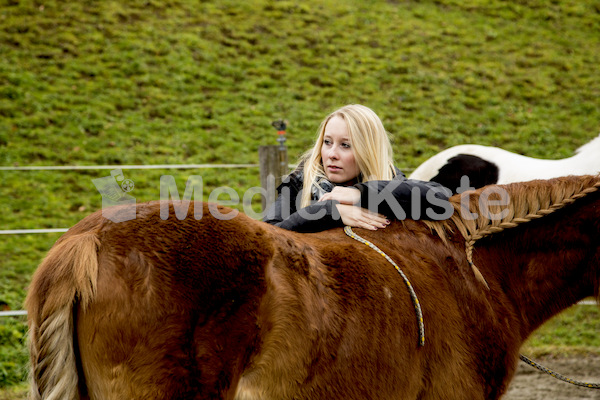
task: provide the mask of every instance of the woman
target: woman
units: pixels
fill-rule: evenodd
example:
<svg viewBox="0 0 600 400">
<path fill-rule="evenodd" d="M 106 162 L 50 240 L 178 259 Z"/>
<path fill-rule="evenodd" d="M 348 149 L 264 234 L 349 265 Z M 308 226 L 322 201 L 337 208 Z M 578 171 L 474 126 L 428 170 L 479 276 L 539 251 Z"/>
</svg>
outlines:
<svg viewBox="0 0 600 400">
<path fill-rule="evenodd" d="M 333 112 L 321 123 L 315 146 L 303 156 L 297 169 L 288 176 L 278 188 L 279 196 L 267 211 L 264 221 L 283 228 L 303 232 L 315 232 L 345 225 L 373 230 L 385 228 L 390 222 L 390 218 L 403 219 L 408 217 L 415 219 L 426 217 L 430 219 L 447 219 L 452 211 L 447 201 L 447 189 L 436 183 L 408 180 L 392 163 L 392 148 L 387 134 L 378 116 L 370 109 L 361 105 L 348 105 Z"/>
</svg>

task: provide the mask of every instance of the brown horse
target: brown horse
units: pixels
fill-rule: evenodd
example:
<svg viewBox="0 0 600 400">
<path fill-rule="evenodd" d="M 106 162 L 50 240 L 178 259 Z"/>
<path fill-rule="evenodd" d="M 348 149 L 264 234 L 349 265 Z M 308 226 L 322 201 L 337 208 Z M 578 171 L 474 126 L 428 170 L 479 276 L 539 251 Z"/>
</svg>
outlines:
<svg viewBox="0 0 600 400">
<path fill-rule="evenodd" d="M 115 224 L 96 212 L 70 229 L 54 246 L 33 277 L 26 304 L 29 312 L 32 394 L 35 399 L 403 399 L 499 399 L 506 390 L 516 368 L 520 346 L 529 335 L 547 319 L 587 296 L 598 295 L 600 274 L 600 178 L 588 176 L 513 184 L 504 187 L 511 199 L 502 220 L 485 218 L 482 190 L 472 193 L 468 204 L 452 197 L 456 212 L 450 220 L 436 223 L 405 220 L 377 232 L 354 230 L 384 251 L 403 269 L 419 297 L 425 323 L 426 343 L 420 348 L 414 310 L 407 288 L 391 264 L 370 248 L 345 235 L 340 228 L 316 234 L 296 234 L 240 215 L 228 220 L 214 219 L 208 205 L 194 204 L 205 209 L 197 221 L 190 206 L 186 220 L 176 219 L 172 203 L 168 220 L 160 219 L 160 202 L 137 205 L 137 219 Z M 465 251 L 465 238 L 468 251 L 490 289 L 475 278 Z M 465 207 L 481 215 L 473 220 L 465 217 Z"/>
</svg>

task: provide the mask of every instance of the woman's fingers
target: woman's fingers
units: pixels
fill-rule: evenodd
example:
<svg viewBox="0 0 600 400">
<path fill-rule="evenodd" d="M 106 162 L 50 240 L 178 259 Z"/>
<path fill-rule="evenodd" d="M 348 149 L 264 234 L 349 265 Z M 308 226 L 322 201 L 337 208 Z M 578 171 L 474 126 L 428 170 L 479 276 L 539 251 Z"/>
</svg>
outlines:
<svg viewBox="0 0 600 400">
<path fill-rule="evenodd" d="M 364 224 L 367 229 L 371 229 L 375 230 L 377 229 L 384 228 L 390 223 L 385 217 L 378 214 L 371 213 L 366 210 L 361 208 L 361 212 L 360 221 Z"/>
<path fill-rule="evenodd" d="M 385 228 L 390 222 L 386 217 L 380 214 L 374 213 L 360 207 L 342 204 L 337 204 L 337 207 L 344 224 L 353 227 L 357 227 L 371 230 L 375 230 Z"/>
</svg>

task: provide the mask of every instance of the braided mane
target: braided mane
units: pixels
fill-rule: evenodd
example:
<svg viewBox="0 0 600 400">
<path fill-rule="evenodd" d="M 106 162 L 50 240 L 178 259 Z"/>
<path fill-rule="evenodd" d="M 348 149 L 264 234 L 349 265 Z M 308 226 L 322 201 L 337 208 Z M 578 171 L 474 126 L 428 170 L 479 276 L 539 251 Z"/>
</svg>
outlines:
<svg viewBox="0 0 600 400">
<path fill-rule="evenodd" d="M 476 242 L 485 237 L 548 215 L 566 206 L 587 195 L 600 189 L 600 175 L 595 176 L 573 176 L 542 180 L 490 186 L 452 196 L 450 202 L 454 209 L 453 216 L 447 221 L 425 222 L 429 227 L 437 232 L 442 239 L 446 240 L 447 232 L 458 230 L 465 239 L 465 250 L 468 261 L 478 279 L 487 286 L 483 277 L 473 262 L 473 249 Z"/>
</svg>

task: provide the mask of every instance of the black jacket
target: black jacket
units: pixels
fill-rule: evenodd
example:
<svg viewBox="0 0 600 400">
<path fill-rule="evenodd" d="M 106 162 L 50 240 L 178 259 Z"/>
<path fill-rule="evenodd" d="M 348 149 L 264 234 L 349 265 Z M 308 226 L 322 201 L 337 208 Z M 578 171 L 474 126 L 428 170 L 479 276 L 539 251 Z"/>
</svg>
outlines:
<svg viewBox="0 0 600 400">
<path fill-rule="evenodd" d="M 391 219 L 434 219 L 438 220 L 450 218 L 453 210 L 448 202 L 449 190 L 437 183 L 406 179 L 400 171 L 391 181 L 370 181 L 353 185 L 361 192 L 361 199 L 358 205 L 371 211 L 379 213 Z M 276 200 L 267 210 L 264 221 L 282 228 L 302 232 L 316 232 L 343 226 L 343 223 L 335 205 L 339 202 L 332 200 L 315 202 L 304 208 L 300 208 L 300 193 L 303 188 L 302 172 L 296 171 L 284 179 L 283 183 L 277 188 L 278 196 Z"/>
</svg>

